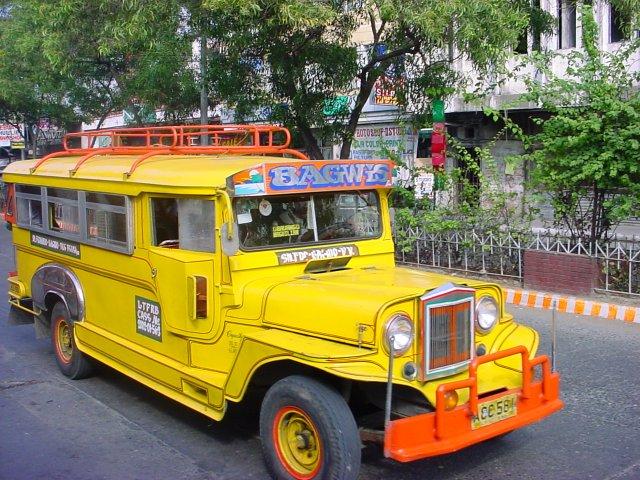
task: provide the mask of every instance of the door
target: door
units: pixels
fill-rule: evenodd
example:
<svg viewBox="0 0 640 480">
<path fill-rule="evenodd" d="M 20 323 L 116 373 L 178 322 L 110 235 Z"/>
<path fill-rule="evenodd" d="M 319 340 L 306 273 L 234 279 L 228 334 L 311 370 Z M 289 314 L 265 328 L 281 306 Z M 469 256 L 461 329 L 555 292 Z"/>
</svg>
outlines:
<svg viewBox="0 0 640 480">
<path fill-rule="evenodd" d="M 148 311 L 162 310 L 161 316 L 167 328 L 175 333 L 187 335 L 194 334 L 207 334 L 213 330 L 216 317 L 217 306 L 214 294 L 214 284 L 219 281 L 219 256 L 215 250 L 215 205 L 213 200 L 202 198 L 172 197 L 151 197 L 149 203 L 151 223 L 151 236 L 149 248 L 149 259 L 160 305 L 149 304 L 145 299 L 136 299 L 138 313 L 144 321 L 149 319 Z"/>
</svg>

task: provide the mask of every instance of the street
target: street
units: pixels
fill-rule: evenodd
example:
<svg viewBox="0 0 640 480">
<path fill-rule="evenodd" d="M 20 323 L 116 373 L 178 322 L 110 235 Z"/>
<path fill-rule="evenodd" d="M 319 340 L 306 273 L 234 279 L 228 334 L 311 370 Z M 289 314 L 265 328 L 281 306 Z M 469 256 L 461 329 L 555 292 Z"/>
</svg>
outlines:
<svg viewBox="0 0 640 480">
<path fill-rule="evenodd" d="M 257 429 L 257 412 L 232 404 L 223 422 L 216 423 L 105 367 L 101 367 L 94 377 L 79 381 L 69 380 L 59 372 L 48 340 L 36 340 L 32 325 L 11 326 L 7 325 L 8 303 L 0 304 L 0 479 L 160 479 L 267 479 Z M 558 315 L 558 367 L 562 374 L 562 396 L 567 405 L 563 411 L 537 424 L 454 454 L 407 464 L 400 464 L 383 458 L 379 450 L 368 447 L 364 452 L 361 478 L 366 479 L 586 479 L 629 480 L 640 479 L 640 326 L 595 318 Z M 518 319 L 537 328 L 543 338 L 541 351 L 550 352 L 550 311 L 511 308 Z M 4 276 L 13 266 L 10 231 L 0 230 L 0 272 Z"/>
</svg>

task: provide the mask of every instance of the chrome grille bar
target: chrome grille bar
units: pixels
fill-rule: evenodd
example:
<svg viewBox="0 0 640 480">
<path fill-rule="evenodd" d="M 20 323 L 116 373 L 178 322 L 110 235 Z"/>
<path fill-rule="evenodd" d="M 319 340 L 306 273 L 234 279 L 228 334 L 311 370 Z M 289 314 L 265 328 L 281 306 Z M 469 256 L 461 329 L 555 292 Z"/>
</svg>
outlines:
<svg viewBox="0 0 640 480">
<path fill-rule="evenodd" d="M 465 368 L 468 364 L 473 354 L 473 320 L 474 298 L 472 289 L 462 288 L 452 288 L 449 292 L 429 298 L 429 293 L 422 297 L 423 308 L 422 377 L 428 379 L 436 378 L 452 374 Z"/>
</svg>

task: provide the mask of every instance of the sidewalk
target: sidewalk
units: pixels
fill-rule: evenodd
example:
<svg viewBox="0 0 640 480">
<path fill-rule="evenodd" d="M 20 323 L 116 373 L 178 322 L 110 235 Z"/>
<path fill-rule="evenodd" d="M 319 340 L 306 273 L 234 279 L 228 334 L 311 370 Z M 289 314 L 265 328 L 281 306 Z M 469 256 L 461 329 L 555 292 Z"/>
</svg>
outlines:
<svg viewBox="0 0 640 480">
<path fill-rule="evenodd" d="M 594 316 L 612 320 L 619 320 L 628 323 L 635 323 L 640 324 L 640 307 L 601 302 L 596 300 L 589 300 L 565 295 L 540 292 L 506 287 L 505 291 L 507 295 L 506 299 L 506 303 L 518 306 L 546 309 L 552 309 L 555 301 L 556 310 L 560 312 L 589 316 Z"/>
</svg>

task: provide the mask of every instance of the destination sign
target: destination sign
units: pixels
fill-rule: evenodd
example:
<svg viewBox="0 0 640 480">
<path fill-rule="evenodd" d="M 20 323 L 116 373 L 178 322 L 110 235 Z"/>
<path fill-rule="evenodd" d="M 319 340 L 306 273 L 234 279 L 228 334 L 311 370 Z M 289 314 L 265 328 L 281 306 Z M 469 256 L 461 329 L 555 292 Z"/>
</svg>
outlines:
<svg viewBox="0 0 640 480">
<path fill-rule="evenodd" d="M 81 255 L 80 250 L 80 246 L 78 243 L 62 239 L 39 233 L 31 232 L 30 235 L 31 244 L 42 248 L 76 258 L 80 258 Z"/>
<path fill-rule="evenodd" d="M 350 160 L 332 161 L 315 161 L 311 162 L 299 161 L 290 164 L 274 163 L 266 163 L 238 173 L 230 177 L 229 181 L 236 196 L 250 196 L 270 194 L 295 193 L 389 187 L 392 185 L 392 172 L 395 164 L 388 160 Z"/>
</svg>

